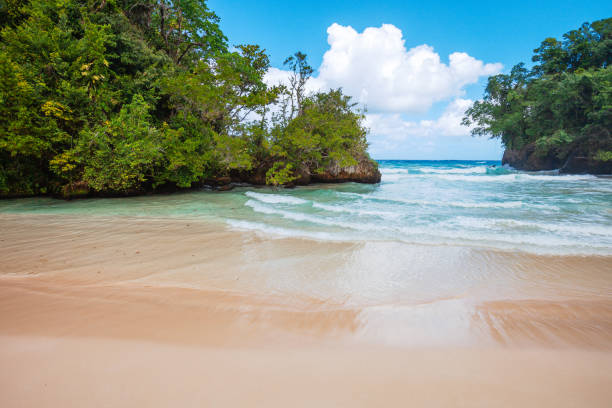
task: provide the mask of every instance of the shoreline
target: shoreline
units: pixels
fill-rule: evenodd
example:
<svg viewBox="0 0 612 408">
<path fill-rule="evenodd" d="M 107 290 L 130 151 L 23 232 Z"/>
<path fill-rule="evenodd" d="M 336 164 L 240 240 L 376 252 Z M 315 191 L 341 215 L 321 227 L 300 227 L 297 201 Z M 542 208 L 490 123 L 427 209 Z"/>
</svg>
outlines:
<svg viewBox="0 0 612 408">
<path fill-rule="evenodd" d="M 93 312 L 105 316 L 122 315 L 108 299 L 134 313 L 133 321 L 150 314 L 160 303 L 176 309 L 174 313 L 157 312 L 160 323 L 148 322 L 153 326 L 171 325 L 176 315 L 192 326 L 198 318 L 190 310 L 200 310 L 214 320 L 239 321 L 239 337 L 266 326 L 293 337 L 296 328 L 328 327 L 319 339 L 344 342 L 346 337 L 369 344 L 390 344 L 388 338 L 395 337 L 394 343 L 411 347 L 425 344 L 458 345 L 492 345 L 579 346 L 612 349 L 612 282 L 608 277 L 612 256 L 556 256 L 485 250 L 466 247 L 425 246 L 383 242 L 360 243 L 315 241 L 296 238 L 266 238 L 257 233 L 236 231 L 216 222 L 170 219 L 12 215 L 0 215 L 4 233 L 0 240 L 0 255 L 4 261 L 0 281 L 2 291 L 0 333 L 27 334 L 36 327 L 45 327 L 45 313 L 54 321 L 65 315 L 87 326 L 88 313 L 80 305 L 90 305 Z M 242 326 L 242 316 L 250 316 L 253 321 Z M 15 318 L 7 310 L 23 309 Z M 384 270 L 379 267 L 382 259 L 386 262 Z"/>
<path fill-rule="evenodd" d="M 195 404 L 269 406 L 370 406 L 383 399 L 390 406 L 405 406 L 406 400 L 421 406 L 469 405 L 474 406 L 607 406 L 612 394 L 612 284 L 608 275 L 612 257 L 543 256 L 462 248 L 426 247 L 403 244 L 319 242 L 301 239 L 269 239 L 254 233 L 234 231 L 220 224 L 193 220 L 1 214 L 0 336 L 0 402 L 7 406 L 189 406 Z M 386 269 L 380 268 L 378 259 L 387 259 Z"/>
<path fill-rule="evenodd" d="M 573 258 L 585 258 L 608 259 L 612 260 L 612 253 L 560 252 L 552 252 L 543 250 L 535 251 L 529 251 L 519 247 L 503 247 L 489 246 L 473 243 L 447 242 L 427 242 L 411 241 L 389 238 L 339 238 L 331 237 L 321 238 L 319 234 L 300 233 L 288 235 L 279 232 L 269 231 L 232 225 L 222 218 L 208 215 L 195 217 L 190 217 L 186 215 L 166 216 L 102 214 L 73 214 L 34 212 L 19 212 L 5 211 L 0 213 L 0 222 L 7 221 L 23 221 L 29 218 L 41 218 L 56 217 L 60 220 L 68 221 L 73 220 L 84 221 L 113 222 L 121 220 L 129 222 L 155 223 L 174 222 L 213 227 L 217 231 L 247 235 L 254 235 L 263 240 L 279 241 L 283 240 L 309 242 L 352 245 L 361 245 L 369 243 L 394 244 L 423 248 L 439 248 L 462 249 L 494 253 L 502 255 L 521 254 L 528 257 Z M 137 198 L 142 196 L 132 197 L 106 197 L 109 198 Z M 91 198 L 80 198 L 77 200 L 86 200 Z M 241 224 L 243 220 L 234 220 Z M 102 199 L 94 196 L 93 200 Z M 33 199 L 41 197 L 26 197 Z M 252 224 L 258 224 L 255 220 Z"/>
</svg>

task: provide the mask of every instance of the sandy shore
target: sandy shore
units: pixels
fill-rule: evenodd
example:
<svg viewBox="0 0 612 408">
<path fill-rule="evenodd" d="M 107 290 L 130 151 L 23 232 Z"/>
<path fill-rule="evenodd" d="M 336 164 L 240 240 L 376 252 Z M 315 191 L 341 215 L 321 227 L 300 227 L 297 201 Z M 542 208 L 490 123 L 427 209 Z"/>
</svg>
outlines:
<svg viewBox="0 0 612 408">
<path fill-rule="evenodd" d="M 114 407 L 146 406 L 151 407 L 251 406 L 338 407 L 373 406 L 568 407 L 607 407 L 612 396 L 610 385 L 610 354 L 600 352 L 560 351 L 420 350 L 277 347 L 273 349 L 215 347 L 190 347 L 146 342 L 72 338 L 4 337 L 0 338 L 0 357 L 3 368 L 0 372 L 3 406 Z"/>
<path fill-rule="evenodd" d="M 274 239 L 227 229 L 220 225 L 191 220 L 109 218 L 0 214 L 0 367 L 0 406 L 371 406 L 376 405 L 465 406 L 607 406 L 612 397 L 612 259 L 605 257 L 552 257 L 479 250 L 471 248 L 401 246 L 396 243 L 335 243 L 290 239 Z"/>
</svg>

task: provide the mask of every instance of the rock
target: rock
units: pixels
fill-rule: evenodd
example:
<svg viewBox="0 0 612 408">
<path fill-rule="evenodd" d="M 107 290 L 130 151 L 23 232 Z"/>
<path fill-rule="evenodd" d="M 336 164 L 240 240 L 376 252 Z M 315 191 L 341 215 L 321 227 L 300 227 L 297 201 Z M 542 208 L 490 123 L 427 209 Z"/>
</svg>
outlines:
<svg viewBox="0 0 612 408">
<path fill-rule="evenodd" d="M 592 154 L 589 155 L 588 152 L 580 151 L 579 150 L 571 153 L 568 157 L 565 163 L 560 170 L 561 173 L 572 174 L 612 174 L 612 161 L 603 161 L 595 160 Z"/>
<path fill-rule="evenodd" d="M 612 161 L 600 161 L 594 159 L 595 151 L 597 151 L 598 147 L 579 145 L 575 147 L 563 158 L 559 158 L 556 151 L 554 151 L 546 155 L 541 155 L 536 152 L 534 143 L 524 146 L 521 150 L 506 149 L 502 159 L 502 164 L 507 164 L 519 170 L 532 171 L 550 170 L 559 169 L 560 173 L 571 174 L 612 174 Z"/>
<path fill-rule="evenodd" d="M 207 185 L 213 187 L 218 187 L 225 186 L 231 183 L 232 181 L 231 177 L 227 176 L 218 176 L 213 178 L 204 180 L 202 185 Z"/>
<path fill-rule="evenodd" d="M 325 171 L 321 173 L 314 173 L 305 165 L 300 166 L 295 173 L 296 179 L 284 187 L 292 187 L 310 184 L 314 182 L 334 183 L 349 182 L 368 183 L 372 184 L 380 182 L 381 175 L 378 169 L 378 164 L 365 154 L 358 159 L 358 163 L 353 166 L 342 167 L 335 163 L 327 167 Z M 265 163 L 259 167 L 249 171 L 238 171 L 232 172 L 231 177 L 232 184 L 241 183 L 247 183 L 253 185 L 266 185 L 266 173 L 273 165 L 273 163 Z"/>
<path fill-rule="evenodd" d="M 558 169 L 563 165 L 563 161 L 557 158 L 553 153 L 546 156 L 542 156 L 536 153 L 535 144 L 532 143 L 525 146 L 521 150 L 506 149 L 502 159 L 502 164 L 511 166 L 516 169 L 529 171 L 552 170 Z"/>
<path fill-rule="evenodd" d="M 73 182 L 63 186 L 61 192 L 62 198 L 67 199 L 79 198 L 87 196 L 90 192 L 89 186 L 86 182 L 82 181 Z"/>
<path fill-rule="evenodd" d="M 313 174 L 311 176 L 312 181 L 319 182 L 335 183 L 346 182 L 353 182 L 373 184 L 381 182 L 381 174 L 378 168 L 378 164 L 366 155 L 359 157 L 357 165 L 351 166 L 341 167 L 338 163 L 334 163 L 326 168 L 326 169 L 323 173 Z"/>
<path fill-rule="evenodd" d="M 227 184 L 221 185 L 215 188 L 215 190 L 220 191 L 227 191 L 231 190 L 236 186 L 232 183 Z"/>
<path fill-rule="evenodd" d="M 264 164 L 249 171 L 231 171 L 231 178 L 232 182 L 237 183 L 247 183 L 253 185 L 266 185 L 266 173 L 269 168 L 270 167 Z"/>
<path fill-rule="evenodd" d="M 296 171 L 296 173 L 297 179 L 292 182 L 296 185 L 307 185 L 311 183 L 312 177 L 310 172 L 307 166 L 303 165 Z"/>
</svg>

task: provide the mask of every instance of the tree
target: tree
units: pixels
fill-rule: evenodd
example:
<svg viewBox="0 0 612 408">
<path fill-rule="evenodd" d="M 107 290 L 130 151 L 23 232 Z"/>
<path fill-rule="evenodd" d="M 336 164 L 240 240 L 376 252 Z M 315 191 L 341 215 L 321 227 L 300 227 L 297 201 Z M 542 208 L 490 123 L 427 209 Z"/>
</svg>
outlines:
<svg viewBox="0 0 612 408">
<path fill-rule="evenodd" d="M 291 110 L 289 118 L 293 119 L 297 113 L 298 116 L 303 113 L 302 104 L 305 94 L 305 87 L 306 83 L 313 73 L 313 69 L 307 62 L 307 55 L 298 51 L 294 55 L 290 56 L 284 61 L 284 65 L 288 66 L 291 71 L 291 76 L 289 77 L 291 102 Z"/>
<path fill-rule="evenodd" d="M 0 0 L 0 190 L 2 196 L 50 193 L 67 196 L 84 192 L 123 194 L 169 187 L 188 188 L 212 178 L 238 172 L 278 170 L 283 175 L 269 180 L 281 184 L 302 167 L 301 160 L 314 170 L 331 158 L 342 160 L 355 154 L 351 149 L 357 144 L 339 142 L 361 133 L 359 118 L 351 116 L 352 109 L 340 94 L 329 98 L 305 96 L 305 85 L 312 72 L 304 54 L 298 52 L 285 61 L 292 71 L 291 88 L 266 85 L 263 77 L 271 66 L 266 51 L 257 45 L 239 45 L 230 51 L 225 37 L 219 28 L 219 19 L 203 0 L 31 0 L 26 2 Z M 278 111 L 285 112 L 280 121 Z"/>
<path fill-rule="evenodd" d="M 562 42 L 552 38 L 546 38 L 534 52 L 533 61 L 537 63 L 530 72 L 521 64 L 516 65 L 509 75 L 498 75 L 489 77 L 483 100 L 477 102 L 467 111 L 463 121 L 464 125 L 473 126 L 472 134 L 500 138 L 507 148 L 520 149 L 527 145 L 533 145 L 541 156 L 552 156 L 562 159 L 579 150 L 580 154 L 596 160 L 608 157 L 607 152 L 612 151 L 612 104 L 610 100 L 612 85 L 612 19 L 605 19 L 582 26 L 565 34 Z"/>
<path fill-rule="evenodd" d="M 83 131 L 78 144 L 72 152 L 72 157 L 77 157 L 78 164 L 83 167 L 83 180 L 92 188 L 99 191 L 107 191 L 115 193 L 124 193 L 136 190 L 144 183 L 154 179 L 156 169 L 160 166 L 163 156 L 161 147 L 162 132 L 151 125 L 150 107 L 140 95 L 135 95 L 131 103 L 124 106 L 116 116 L 103 124 Z"/>
<path fill-rule="evenodd" d="M 350 97 L 342 94 L 340 89 L 320 92 L 303 99 L 302 114 L 293 119 L 286 127 L 279 126 L 271 132 L 273 136 L 271 151 L 275 159 L 275 166 L 269 170 L 267 177 L 274 184 L 282 184 L 293 181 L 301 169 L 315 174 L 324 171 L 326 167 L 334 163 L 344 166 L 355 165 L 359 156 L 363 155 L 367 148 L 366 134 L 367 130 L 363 125 L 364 116 L 362 112 L 354 112 L 355 104 L 351 103 Z"/>
</svg>

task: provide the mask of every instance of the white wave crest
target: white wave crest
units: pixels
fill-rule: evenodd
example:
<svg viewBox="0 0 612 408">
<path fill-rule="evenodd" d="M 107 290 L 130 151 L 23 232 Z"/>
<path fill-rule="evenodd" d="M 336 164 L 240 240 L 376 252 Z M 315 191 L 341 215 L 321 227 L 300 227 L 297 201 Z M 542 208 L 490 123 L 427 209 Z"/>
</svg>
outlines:
<svg viewBox="0 0 612 408">
<path fill-rule="evenodd" d="M 274 194 L 264 193 L 259 193 L 249 191 L 245 193 L 246 196 L 264 203 L 273 204 L 280 204 L 299 205 L 308 203 L 308 201 L 306 200 L 291 196 L 285 195 Z"/>
<path fill-rule="evenodd" d="M 451 230 L 440 225 L 436 227 L 407 227 L 396 229 L 396 236 L 380 235 L 370 235 L 366 238 L 356 231 L 348 232 L 311 231 L 297 228 L 280 227 L 258 222 L 230 219 L 225 219 L 226 223 L 236 229 L 259 232 L 273 237 L 288 238 L 301 238 L 327 241 L 360 242 L 366 240 L 391 240 L 411 244 L 457 245 L 462 246 L 476 245 L 480 247 L 511 250 L 521 250 L 527 252 L 539 254 L 572 255 L 585 255 L 589 254 L 608 255 L 612 254 L 609 247 L 605 245 L 601 246 L 578 242 L 574 240 L 561 237 L 551 236 L 544 237 L 540 236 L 531 236 L 518 233 L 497 233 L 490 231 Z"/>
<path fill-rule="evenodd" d="M 447 169 L 429 168 L 426 167 L 417 169 L 421 172 L 425 174 L 485 174 L 487 169 L 486 166 L 477 166 L 475 167 L 468 167 Z"/>
<path fill-rule="evenodd" d="M 378 225 L 354 222 L 356 223 L 342 221 L 333 219 L 296 212 L 288 211 L 271 207 L 253 200 L 248 200 L 245 204 L 257 212 L 269 215 L 278 215 L 286 219 L 328 226 L 345 228 L 354 230 L 367 231 L 374 231 L 382 228 Z"/>
<path fill-rule="evenodd" d="M 406 169 L 386 168 L 379 168 L 379 172 L 380 171 L 382 175 L 391 174 L 408 174 L 410 170 Z"/>
<path fill-rule="evenodd" d="M 504 230 L 511 228 L 524 228 L 542 231 L 545 231 L 582 236 L 595 235 L 612 239 L 612 229 L 606 226 L 590 224 L 585 224 L 575 225 L 526 221 L 509 219 L 488 219 L 473 217 L 469 217 L 459 216 L 454 219 L 454 223 L 463 227 L 474 228 L 494 228 Z"/>
<path fill-rule="evenodd" d="M 393 212 L 374 210 L 367 210 L 349 207 L 345 205 L 330 205 L 314 202 L 312 204 L 313 207 L 321 209 L 328 211 L 340 213 L 349 213 L 363 215 L 371 216 L 375 216 L 383 218 L 398 218 L 403 215 L 398 213 Z"/>
<path fill-rule="evenodd" d="M 450 181 L 486 182 L 506 182 L 529 181 L 543 181 L 564 182 L 571 181 L 592 180 L 596 178 L 596 176 L 590 175 L 536 175 L 526 174 L 521 174 L 486 175 L 465 175 L 445 174 L 431 175 L 434 177 Z"/>
<path fill-rule="evenodd" d="M 439 201 L 417 200 L 394 198 L 385 198 L 362 194 L 342 192 L 343 193 L 337 193 L 352 198 L 359 198 L 366 201 L 375 201 L 406 204 L 410 205 L 427 206 L 448 207 L 471 208 L 533 208 L 553 210 L 559 210 L 559 207 L 553 205 L 528 203 L 520 201 L 501 201 L 497 202 L 487 201 L 479 202 L 445 201 L 441 200 Z"/>
<path fill-rule="evenodd" d="M 225 222 L 232 227 L 242 230 L 256 231 L 275 236 L 293 238 L 306 238 L 325 241 L 348 241 L 351 239 L 341 236 L 343 235 L 320 231 L 310 231 L 272 226 L 264 223 L 255 222 L 231 219 L 226 219 Z"/>
</svg>

